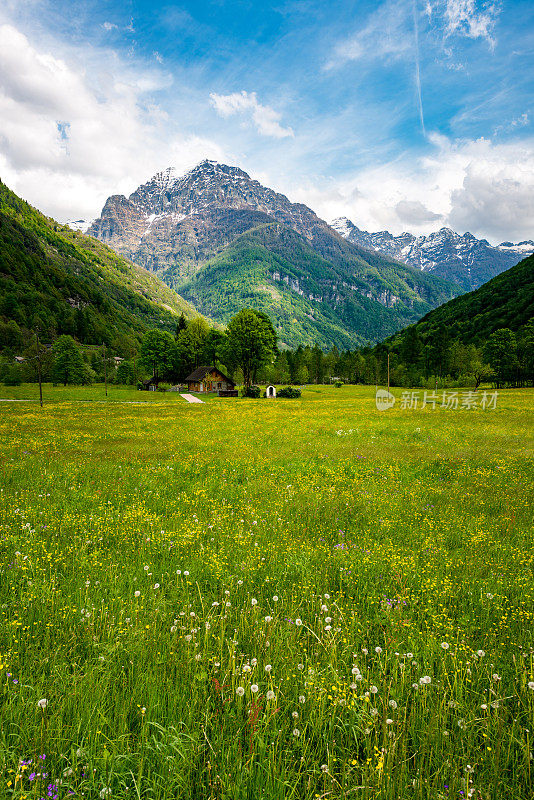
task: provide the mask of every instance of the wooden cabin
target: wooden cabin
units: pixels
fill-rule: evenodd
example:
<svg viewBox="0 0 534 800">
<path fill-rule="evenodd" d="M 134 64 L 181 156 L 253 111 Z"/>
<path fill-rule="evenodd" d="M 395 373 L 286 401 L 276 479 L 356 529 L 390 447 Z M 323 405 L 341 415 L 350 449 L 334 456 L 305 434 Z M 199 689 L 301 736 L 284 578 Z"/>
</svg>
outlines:
<svg viewBox="0 0 534 800">
<path fill-rule="evenodd" d="M 185 380 L 189 391 L 192 392 L 226 392 L 235 390 L 235 383 L 217 368 L 213 366 L 200 366 L 191 373 Z"/>
</svg>

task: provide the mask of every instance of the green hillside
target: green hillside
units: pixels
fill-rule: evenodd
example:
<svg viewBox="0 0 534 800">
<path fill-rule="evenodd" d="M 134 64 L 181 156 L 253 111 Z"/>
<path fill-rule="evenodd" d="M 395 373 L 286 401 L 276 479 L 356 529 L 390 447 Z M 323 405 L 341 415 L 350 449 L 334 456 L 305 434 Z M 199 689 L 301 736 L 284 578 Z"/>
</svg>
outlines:
<svg viewBox="0 0 534 800">
<path fill-rule="evenodd" d="M 446 282 L 425 275 L 409 267 L 392 262 L 385 269 L 383 257 L 376 267 L 371 258 L 360 258 L 357 249 L 341 240 L 325 245 L 324 255 L 318 254 L 316 244 L 313 249 L 305 238 L 286 226 L 275 222 L 259 226 L 238 237 L 233 243 L 203 265 L 194 277 L 178 284 L 181 294 L 203 313 L 225 324 L 242 306 L 249 306 L 265 312 L 270 316 L 282 342 L 291 346 L 317 343 L 323 347 L 351 348 L 369 341 L 375 341 L 418 319 L 437 303 L 446 301 L 459 290 Z M 172 268 L 161 274 L 163 280 L 173 284 Z"/>
<path fill-rule="evenodd" d="M 448 338 L 458 340 L 465 344 L 483 345 L 492 333 L 499 329 L 506 328 L 516 332 L 534 318 L 534 256 L 530 256 L 474 291 L 452 300 L 429 313 L 419 321 L 416 327 L 421 339 L 433 338 L 446 331 Z"/>
<path fill-rule="evenodd" d="M 18 348 L 27 342 L 34 330 L 39 330 L 44 341 L 62 334 L 71 334 L 84 344 L 99 344 L 104 341 L 120 353 L 136 345 L 145 331 L 154 326 L 174 330 L 177 316 L 183 312 L 189 319 L 197 315 L 195 309 L 155 276 L 114 253 L 111 249 L 92 238 L 71 230 L 42 215 L 0 182 L 0 347 Z"/>
</svg>

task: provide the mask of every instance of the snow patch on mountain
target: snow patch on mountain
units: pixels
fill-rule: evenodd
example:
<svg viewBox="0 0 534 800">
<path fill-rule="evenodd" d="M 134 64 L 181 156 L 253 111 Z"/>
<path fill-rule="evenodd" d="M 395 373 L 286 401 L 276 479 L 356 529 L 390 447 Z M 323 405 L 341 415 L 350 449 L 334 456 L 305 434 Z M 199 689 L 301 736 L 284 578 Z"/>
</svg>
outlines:
<svg viewBox="0 0 534 800">
<path fill-rule="evenodd" d="M 333 221 L 331 225 L 339 234 L 352 243 L 366 249 L 387 255 L 420 270 L 453 281 L 468 290 L 474 289 L 501 272 L 513 266 L 522 259 L 534 252 L 534 242 L 528 241 L 516 244 L 505 242 L 495 248 L 485 239 L 478 239 L 472 234 L 467 232 L 461 235 L 449 228 L 445 227 L 426 236 L 416 236 L 407 232 L 394 237 L 388 230 L 372 233 L 360 230 L 352 221 L 344 216 Z"/>
</svg>

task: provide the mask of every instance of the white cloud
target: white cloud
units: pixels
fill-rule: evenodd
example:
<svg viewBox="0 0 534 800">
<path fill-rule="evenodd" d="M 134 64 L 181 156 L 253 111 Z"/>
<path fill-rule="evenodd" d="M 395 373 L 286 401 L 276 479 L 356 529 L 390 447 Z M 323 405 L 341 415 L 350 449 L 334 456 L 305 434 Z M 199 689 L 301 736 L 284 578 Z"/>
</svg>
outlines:
<svg viewBox="0 0 534 800">
<path fill-rule="evenodd" d="M 227 95 L 222 95 L 211 93 L 210 98 L 211 104 L 222 117 L 228 117 L 235 114 L 249 113 L 260 135 L 278 138 L 293 137 L 294 133 L 291 128 L 285 128 L 280 124 L 281 114 L 270 107 L 259 103 L 255 92 L 242 91 Z"/>
<path fill-rule="evenodd" d="M 418 226 L 427 223 L 434 223 L 442 218 L 440 214 L 436 214 L 425 206 L 421 201 L 405 200 L 401 200 L 396 204 L 395 209 L 397 215 L 399 219 L 409 225 L 413 225 Z"/>
<path fill-rule="evenodd" d="M 489 238 L 503 240 L 521 240 L 534 238 L 534 141 L 493 146 L 488 140 L 481 139 L 470 146 L 469 150 L 471 157 L 465 169 L 462 184 L 451 192 L 451 205 L 448 217 L 451 227 L 462 227 L 473 232 L 487 232 Z"/>
<path fill-rule="evenodd" d="M 518 129 L 529 125 L 530 121 L 528 112 L 523 112 L 523 113 L 507 122 L 501 124 L 495 127 L 494 132 L 494 136 L 495 136 L 501 133 L 512 132 Z"/>
<path fill-rule="evenodd" d="M 468 230 L 477 237 L 486 238 L 495 244 L 503 240 L 524 240 L 534 237 L 534 139 L 497 145 L 485 138 L 452 143 L 446 138 L 432 133 L 429 138 L 433 148 L 429 155 L 415 160 L 408 155 L 402 159 L 362 171 L 346 180 L 332 180 L 322 186 L 302 184 L 293 194 L 295 198 L 310 205 L 327 220 L 346 215 L 360 228 L 372 231 L 388 229 L 396 235 L 407 229 L 417 234 L 427 234 L 444 224 L 462 233 Z"/>
<path fill-rule="evenodd" d="M 480 38 L 487 40 L 492 47 L 495 43 L 493 33 L 497 18 L 500 12 L 500 2 L 486 2 L 478 3 L 474 0 L 446 0 L 445 15 L 448 34 L 461 34 L 473 39 Z"/>
<path fill-rule="evenodd" d="M 364 26 L 358 29 L 351 35 L 342 41 L 336 46 L 333 56 L 326 65 L 326 70 L 338 67 L 349 61 L 357 61 L 364 58 L 369 59 L 395 60 L 413 52 L 414 43 L 413 36 L 413 31 L 410 26 L 410 10 L 407 4 L 401 0 L 386 0 L 369 16 Z"/>
<path fill-rule="evenodd" d="M 119 192 L 130 192 L 141 182 L 158 170 L 173 164 L 180 170 L 188 169 L 204 157 L 224 159 L 223 150 L 213 142 L 199 137 L 176 134 L 176 128 L 168 124 L 167 115 L 152 99 L 151 94 L 170 85 L 168 73 L 146 70 L 132 73 L 110 53 L 99 52 L 99 72 L 92 84 L 86 71 L 79 64 L 83 59 L 74 64 L 36 47 L 12 25 L 2 25 L 0 29 L 0 171 L 3 180 L 26 199 L 47 213 L 59 219 L 96 215 L 108 195 Z"/>
<path fill-rule="evenodd" d="M 211 104 L 221 116 L 245 115 L 269 141 L 254 137 L 254 145 L 245 147 L 238 135 L 217 131 L 219 142 L 228 141 L 228 149 L 194 131 L 212 130 L 212 113 L 205 101 L 208 90 L 173 85 L 172 102 L 161 108 L 158 92 L 170 88 L 172 76 L 151 59 L 151 66 L 139 63 L 135 69 L 126 65 L 110 50 L 78 46 L 71 56 L 66 46 L 34 44 L 12 26 L 0 26 L 0 176 L 7 184 L 41 210 L 61 220 L 95 216 L 110 193 L 129 193 L 156 171 L 173 164 L 180 173 L 206 158 L 237 164 L 296 201 L 304 202 L 328 220 L 345 214 L 359 226 L 370 230 L 387 229 L 399 234 L 404 228 L 425 234 L 444 224 L 494 241 L 534 238 L 534 139 L 501 143 L 486 139 L 454 141 L 432 134 L 424 158 L 410 152 L 393 161 L 351 172 L 343 178 L 314 178 L 323 167 L 318 152 L 335 164 L 342 128 L 328 128 L 328 135 L 321 139 L 321 124 L 293 140 L 291 129 L 283 126 L 279 112 L 259 102 L 256 93 L 211 94 Z M 522 113 L 508 124 L 517 137 L 529 116 Z M 186 134 L 182 126 L 190 108 L 196 113 Z M 379 130 L 381 126 L 368 116 L 366 127 Z M 369 158 L 377 159 L 377 150 L 371 148 Z"/>
<path fill-rule="evenodd" d="M 446 37 L 459 36 L 474 39 L 485 39 L 493 48 L 495 44 L 494 31 L 501 8 L 501 0 L 490 0 L 486 3 L 475 0 L 438 0 L 433 4 L 428 0 L 422 9 L 418 0 L 383 0 L 367 18 L 364 24 L 336 45 L 332 56 L 326 65 L 326 69 L 333 69 L 351 61 L 371 61 L 377 59 L 388 62 L 396 61 L 401 59 L 412 60 L 413 54 L 419 16 L 422 12 L 428 23 L 440 29 Z M 453 52 L 449 49 L 449 56 Z"/>
</svg>

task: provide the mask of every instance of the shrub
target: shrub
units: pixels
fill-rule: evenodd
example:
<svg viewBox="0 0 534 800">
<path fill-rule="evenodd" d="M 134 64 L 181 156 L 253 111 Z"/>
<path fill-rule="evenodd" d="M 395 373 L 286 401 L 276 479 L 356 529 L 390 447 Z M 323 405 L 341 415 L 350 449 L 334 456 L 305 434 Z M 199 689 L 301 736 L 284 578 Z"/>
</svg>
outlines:
<svg viewBox="0 0 534 800">
<path fill-rule="evenodd" d="M 260 387 L 252 385 L 254 386 L 246 387 L 244 388 L 242 394 L 243 397 L 253 398 L 256 399 L 260 397 L 261 393 Z"/>
<path fill-rule="evenodd" d="M 334 385 L 335 385 L 336 388 L 340 388 L 344 385 L 342 381 L 336 381 Z"/>
<path fill-rule="evenodd" d="M 290 386 L 280 389 L 277 393 L 277 397 L 282 398 L 293 399 L 297 399 L 301 397 L 301 390 Z"/>
<path fill-rule="evenodd" d="M 20 369 L 16 366 L 12 366 L 8 368 L 3 378 L 3 381 L 6 386 L 19 386 L 22 382 L 22 378 Z"/>
</svg>

